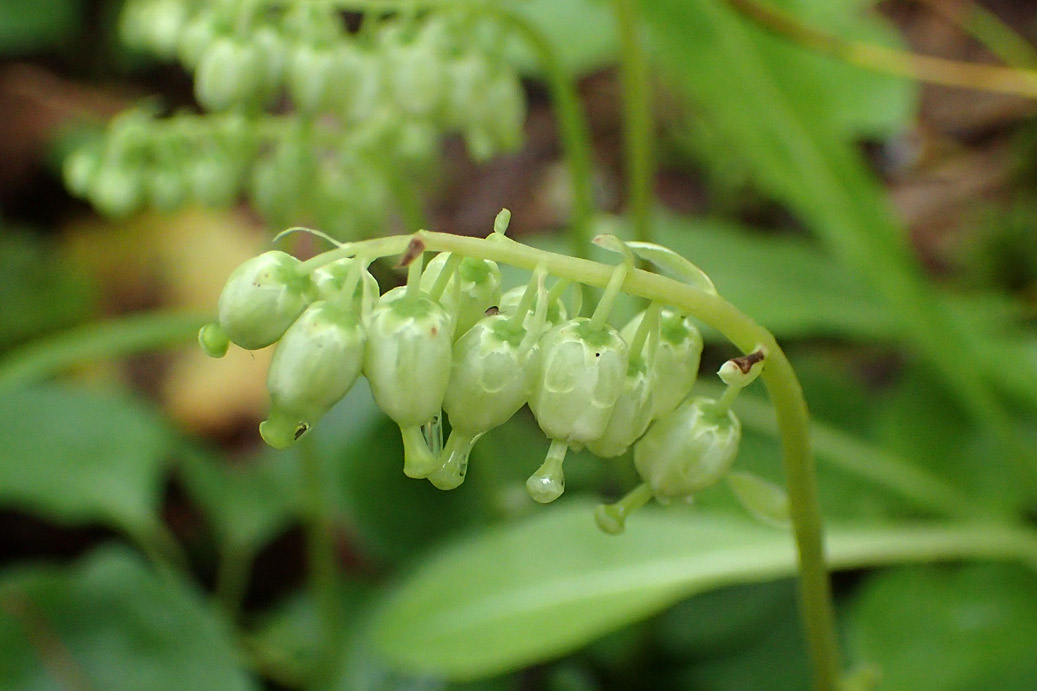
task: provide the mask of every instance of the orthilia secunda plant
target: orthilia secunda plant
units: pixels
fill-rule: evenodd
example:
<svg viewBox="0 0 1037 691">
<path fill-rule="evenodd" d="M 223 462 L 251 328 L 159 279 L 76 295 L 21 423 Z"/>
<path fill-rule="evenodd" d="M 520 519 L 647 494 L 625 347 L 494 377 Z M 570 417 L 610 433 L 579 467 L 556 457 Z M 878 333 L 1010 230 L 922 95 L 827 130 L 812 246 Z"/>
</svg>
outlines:
<svg viewBox="0 0 1037 691">
<path fill-rule="evenodd" d="M 549 441 L 546 459 L 525 485 L 538 503 L 554 500 L 564 490 L 563 460 L 569 447 L 584 447 L 603 456 L 620 455 L 629 448 L 642 482 L 617 502 L 597 507 L 594 518 L 601 531 L 611 534 L 623 533 L 630 512 L 652 501 L 689 500 L 724 480 L 749 513 L 771 524 L 794 527 L 808 630 L 815 646 L 827 645 L 830 605 L 805 406 L 795 374 L 773 336 L 720 297 L 708 276 L 681 255 L 657 244 L 599 236 L 595 242 L 624 256 L 622 262 L 612 266 L 528 247 L 506 237 L 507 213 L 487 239 L 428 232 L 347 243 L 302 262 L 275 250 L 249 260 L 231 274 L 219 302 L 219 320 L 202 328 L 198 339 L 207 353 L 220 357 L 231 344 L 254 349 L 279 341 L 268 378 L 272 407 L 260 435 L 274 447 L 294 445 L 361 375 L 368 378 L 376 403 L 399 425 L 404 444 L 403 473 L 449 490 L 463 482 L 472 446 L 527 403 Z M 783 448 L 787 491 L 751 473 L 733 470 L 742 430 L 732 406 L 740 392 L 761 376 L 773 400 Z M 692 319 L 704 322 L 732 340 L 745 355 L 730 359 L 718 372 L 728 389 L 716 399 L 692 395 L 703 341 Z M 507 291 L 462 333 L 458 333 L 466 284 L 474 304 L 485 304 L 486 294 L 474 289 L 502 263 L 531 272 L 527 286 Z M 407 284 L 375 297 L 377 286 L 365 269 L 369 262 L 396 255 L 407 269 Z M 622 293 L 648 301 L 645 309 L 619 331 L 607 322 L 617 298 Z M 581 316 L 581 286 L 605 288 L 590 317 Z M 453 432 L 444 447 L 440 431 L 444 408 Z M 635 268 L 632 256 L 658 269 L 663 275 Z M 570 311 L 560 301 L 568 287 L 574 287 Z M 460 267 L 470 258 L 479 269 L 466 275 Z M 440 253 L 427 266 L 423 263 L 426 252 Z"/>
<path fill-rule="evenodd" d="M 718 300 L 713 283 L 697 267 L 665 247 L 602 234 L 595 243 L 622 256 L 614 267 L 528 248 L 505 236 L 511 213 L 503 210 L 486 240 L 425 232 L 344 244 L 304 262 L 275 249 L 245 262 L 230 275 L 219 301 L 219 320 L 202 328 L 198 339 L 208 354 L 220 357 L 232 343 L 251 350 L 277 343 L 267 380 L 271 403 L 268 418 L 259 426 L 262 438 L 274 448 L 290 447 L 346 395 L 360 375 L 367 377 L 375 402 L 399 426 L 404 448 L 403 471 L 412 478 L 425 478 L 443 490 L 462 485 L 474 444 L 528 404 L 549 443 L 544 462 L 525 482 L 530 496 L 539 503 L 554 501 L 565 489 L 563 462 L 569 448 L 585 449 L 605 459 L 630 453 L 643 482 L 620 501 L 596 509 L 597 524 L 607 533 L 621 532 L 629 512 L 651 500 L 689 499 L 728 476 L 737 497 L 756 515 L 781 524 L 785 496 L 767 482 L 745 473 L 730 475 L 742 429 L 731 407 L 738 393 L 760 374 L 774 345 L 766 344 L 726 363 L 719 372 L 728 389 L 718 400 L 693 396 L 703 338 L 688 315 L 699 301 L 709 305 Z M 394 255 L 407 270 L 406 284 L 382 293 L 366 266 L 375 259 Z M 608 322 L 614 305 L 624 291 L 648 299 L 650 303 L 619 331 Z M 571 314 L 561 297 L 579 283 L 605 287 L 589 318 L 581 315 L 580 290 L 574 290 Z M 529 282 L 501 294 L 499 261 L 531 271 Z M 634 268 L 638 258 L 677 278 L 669 279 Z M 444 413 L 452 432 L 442 444 Z M 426 264 L 423 257 L 431 248 L 438 252 Z"/>
</svg>

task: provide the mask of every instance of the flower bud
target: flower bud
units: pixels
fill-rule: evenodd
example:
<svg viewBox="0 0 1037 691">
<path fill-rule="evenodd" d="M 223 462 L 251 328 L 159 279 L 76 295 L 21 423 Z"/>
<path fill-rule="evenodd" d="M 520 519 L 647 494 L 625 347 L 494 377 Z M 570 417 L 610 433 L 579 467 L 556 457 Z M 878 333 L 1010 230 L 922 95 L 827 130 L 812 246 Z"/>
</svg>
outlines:
<svg viewBox="0 0 1037 691">
<path fill-rule="evenodd" d="M 222 156 L 214 154 L 202 155 L 190 162 L 188 169 L 189 179 L 193 197 L 204 204 L 215 207 L 220 207 L 230 205 L 236 197 L 240 186 L 240 175 L 233 162 Z"/>
<path fill-rule="evenodd" d="M 512 324 L 506 316 L 498 315 L 481 320 L 454 344 L 450 378 L 443 404 L 453 428 L 470 435 L 484 433 L 506 422 L 525 404 L 539 371 L 539 347 L 522 348 L 525 329 Z"/>
<path fill-rule="evenodd" d="M 309 113 L 321 112 L 329 103 L 331 75 L 335 67 L 335 56 L 330 48 L 304 44 L 296 47 L 288 62 L 287 82 L 289 94 L 300 110 Z"/>
<path fill-rule="evenodd" d="M 378 301 L 380 290 L 376 278 L 365 268 L 356 266 L 359 260 L 352 258 L 343 258 L 325 265 L 315 270 L 312 275 L 312 280 L 319 299 L 342 305 L 348 305 L 359 314 L 369 314 Z M 355 283 L 352 298 L 347 298 L 344 294 L 346 287 L 352 280 L 352 271 L 361 271 L 359 281 Z"/>
<path fill-rule="evenodd" d="M 381 298 L 366 320 L 368 337 L 363 370 L 369 380 L 375 401 L 400 427 L 405 447 L 405 473 L 412 477 L 425 477 L 439 466 L 438 462 L 428 449 L 421 435 L 421 426 L 440 414 L 450 375 L 453 319 L 443 306 L 420 292 L 409 296 L 407 286 L 390 290 Z"/>
<path fill-rule="evenodd" d="M 603 435 L 611 413 L 622 391 L 628 366 L 627 348 L 617 332 L 606 324 L 598 325 L 590 319 L 576 318 L 553 327 L 540 339 L 542 365 L 529 400 L 529 404 L 541 428 L 552 442 L 544 462 L 536 472 L 527 479 L 526 488 L 532 498 L 539 503 L 550 503 L 564 492 L 565 480 L 562 465 L 569 445 L 585 444 Z"/>
<path fill-rule="evenodd" d="M 202 8 L 191 19 L 187 20 L 178 37 L 176 48 L 176 52 L 182 64 L 189 69 L 196 69 L 205 53 L 226 27 L 219 26 L 223 23 L 212 8 Z"/>
<path fill-rule="evenodd" d="M 418 35 L 413 41 L 405 41 L 394 36 L 387 41 L 383 49 L 388 57 L 388 67 L 389 83 L 393 100 L 404 112 L 417 117 L 428 117 L 437 111 L 443 102 L 444 80 L 443 57 L 433 35 L 426 32 Z"/>
<path fill-rule="evenodd" d="M 276 448 L 285 448 L 314 425 L 329 409 L 349 392 L 360 373 L 364 355 L 365 336 L 359 315 L 347 306 L 341 306 L 325 301 L 318 301 L 311 304 L 287 330 L 277 346 L 268 373 L 267 383 L 272 409 L 270 418 L 260 425 L 260 432 L 266 442 Z"/>
<path fill-rule="evenodd" d="M 588 450 L 601 458 L 611 458 L 623 454 L 647 429 L 652 419 L 654 399 L 648 367 L 642 362 L 631 360 L 622 390 L 614 406 L 604 433 L 587 444 Z"/>
<path fill-rule="evenodd" d="M 509 316 L 514 314 L 520 303 L 525 290 L 525 286 L 518 286 L 507 291 L 501 295 L 498 305 L 500 314 Z M 546 323 L 548 329 L 568 320 L 568 313 L 564 303 L 560 297 L 555 299 L 547 306 Z M 528 328 L 534 312 L 530 311 L 525 318 L 524 326 Z"/>
<path fill-rule="evenodd" d="M 371 52 L 350 42 L 339 42 L 333 49 L 334 67 L 329 78 L 329 90 L 332 103 L 338 113 L 349 123 L 364 123 L 369 119 L 383 98 L 383 76 L 378 61 Z"/>
<path fill-rule="evenodd" d="M 491 307 L 497 306 L 501 298 L 501 274 L 496 262 L 473 258 L 463 258 L 458 265 L 441 296 L 440 301 L 449 312 L 455 315 L 456 321 L 455 337 L 460 337 L 485 316 L 486 310 Z M 430 292 L 439 278 L 450 256 L 447 251 L 435 256 L 427 265 L 421 278 L 421 290 Z"/>
<path fill-rule="evenodd" d="M 283 141 L 272 153 L 258 160 L 253 169 L 251 195 L 258 210 L 270 221 L 276 225 L 287 225 L 302 212 L 311 197 L 309 186 L 316 173 L 317 162 L 304 137 L 293 137 Z"/>
<path fill-rule="evenodd" d="M 685 498 L 717 482 L 728 472 L 736 457 L 741 435 L 741 424 L 732 411 L 718 415 L 715 400 L 698 397 L 685 402 L 668 415 L 654 422 L 647 432 L 634 446 L 634 461 L 637 471 L 658 498 Z"/>
<path fill-rule="evenodd" d="M 250 350 L 262 348 L 278 341 L 311 300 L 312 287 L 309 275 L 301 271 L 299 259 L 275 249 L 246 261 L 231 274 L 218 301 L 219 322 L 233 343 Z"/>
<path fill-rule="evenodd" d="M 198 338 L 199 344 L 205 353 L 211 357 L 220 358 L 226 354 L 229 346 L 229 338 L 226 333 L 218 323 L 211 323 L 202 327 L 199 331 Z"/>
<path fill-rule="evenodd" d="M 448 126 L 455 128 L 465 128 L 472 120 L 472 110 L 477 108 L 480 100 L 485 92 L 490 79 L 490 71 L 485 55 L 472 52 L 447 62 L 448 86 L 446 100 L 445 116 Z"/>
<path fill-rule="evenodd" d="M 499 69 L 491 76 L 486 91 L 482 96 L 485 115 L 482 124 L 488 131 L 497 150 L 509 151 L 517 149 L 521 143 L 526 110 L 525 95 L 520 81 L 515 73 L 509 70 Z"/>
<path fill-rule="evenodd" d="M 225 110 L 232 106 L 249 100 L 256 91 L 263 73 L 262 57 L 255 45 L 232 37 L 221 37 L 215 39 L 202 55 L 199 61 L 195 76 L 195 94 L 199 103 L 207 109 L 217 111 Z"/>
<path fill-rule="evenodd" d="M 525 329 L 509 322 L 508 318 L 499 315 L 484 319 L 473 326 L 454 344 L 451 374 L 443 404 L 452 428 L 438 468 L 428 476 L 431 483 L 439 489 L 454 489 L 464 481 L 470 452 L 478 439 L 488 431 L 506 422 L 525 404 L 539 363 L 539 349 L 524 342 Z"/>
<path fill-rule="evenodd" d="M 257 47 L 260 57 L 260 89 L 267 98 L 276 93 L 285 76 L 287 44 L 280 32 L 274 26 L 263 26 L 256 29 L 253 33 L 252 40 Z"/>
<path fill-rule="evenodd" d="M 187 196 L 187 187 L 183 175 L 179 170 L 167 168 L 152 169 L 146 180 L 146 188 L 150 204 L 159 211 L 170 212 L 182 206 Z"/>
<path fill-rule="evenodd" d="M 652 418 L 658 419 L 668 414 L 687 398 L 693 387 L 697 377 L 703 343 L 701 334 L 691 320 L 670 309 L 663 309 L 661 313 L 658 340 L 649 363 L 650 383 L 654 398 Z M 634 317 L 622 330 L 622 336 L 629 344 L 646 313 L 642 312 Z"/>
<path fill-rule="evenodd" d="M 90 200 L 99 211 L 111 217 L 124 217 L 139 207 L 142 201 L 144 191 L 140 173 L 137 167 L 116 160 L 107 162 L 101 166 L 91 181 Z"/>
<path fill-rule="evenodd" d="M 62 171 L 65 185 L 72 193 L 82 196 L 87 195 L 101 166 L 100 152 L 96 146 L 84 146 L 75 150 L 67 156 L 63 162 Z"/>
<path fill-rule="evenodd" d="M 585 445 L 603 435 L 613 408 L 623 389 L 628 363 L 627 347 L 616 331 L 607 325 L 595 328 L 587 318 L 575 318 L 552 328 L 541 338 L 542 368 L 534 385 L 529 404 L 541 428 L 550 439 Z"/>
</svg>

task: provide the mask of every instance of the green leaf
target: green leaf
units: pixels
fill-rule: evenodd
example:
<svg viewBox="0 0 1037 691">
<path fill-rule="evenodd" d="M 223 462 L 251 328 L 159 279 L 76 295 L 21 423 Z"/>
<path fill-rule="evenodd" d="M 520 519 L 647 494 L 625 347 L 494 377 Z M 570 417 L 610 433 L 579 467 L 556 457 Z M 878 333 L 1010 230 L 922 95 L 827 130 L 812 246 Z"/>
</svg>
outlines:
<svg viewBox="0 0 1037 691">
<path fill-rule="evenodd" d="M 407 478 L 403 473 L 403 452 L 399 429 L 375 404 L 366 380 L 362 378 L 346 398 L 335 407 L 311 433 L 316 451 L 325 462 L 331 485 L 325 490 L 334 494 L 334 501 L 351 529 L 356 531 L 359 544 L 377 558 L 393 561 L 412 559 L 418 550 L 426 548 L 437 539 L 462 526 L 471 524 L 485 517 L 470 477 L 459 489 L 446 492 L 434 488 L 430 483 Z"/>
<path fill-rule="evenodd" d="M 327 631 L 318 607 L 310 592 L 295 592 L 261 618 L 250 637 L 250 646 L 260 651 L 266 665 L 290 672 L 293 678 L 308 678 L 321 653 Z M 338 584 L 337 602 L 342 606 L 335 618 L 337 628 L 344 633 L 339 639 L 348 646 L 354 635 L 362 613 L 373 589 L 363 583 L 343 581 Z"/>
<path fill-rule="evenodd" d="M 206 514 L 211 524 L 225 545 L 249 553 L 253 553 L 286 528 L 297 515 L 300 505 L 300 480 L 297 453 L 280 453 L 270 450 L 235 465 L 228 465 L 221 457 L 189 452 L 177 467 L 177 473 L 190 495 Z"/>
<path fill-rule="evenodd" d="M 780 581 L 772 584 L 761 584 L 720 591 L 727 594 L 727 601 L 721 601 L 721 607 L 677 607 L 683 614 L 708 618 L 698 626 L 706 630 L 713 618 L 733 618 L 736 623 L 756 622 L 757 626 L 745 632 L 741 646 L 719 649 L 715 647 L 699 657 L 691 657 L 690 663 L 673 676 L 671 688 L 688 689 L 708 689 L 712 691 L 740 691 L 746 689 L 766 689 L 770 691 L 799 691 L 810 688 L 811 674 L 802 629 L 799 621 L 794 581 Z M 693 597 L 688 605 L 700 600 L 709 600 L 715 593 Z M 717 622 L 713 625 L 723 632 L 731 625 Z M 761 607 L 763 611 L 754 611 L 753 607 Z"/>
<path fill-rule="evenodd" d="M 956 322 L 928 285 L 878 181 L 867 168 L 859 151 L 850 145 L 831 104 L 839 100 L 828 91 L 843 80 L 827 79 L 815 82 L 809 72 L 803 73 L 771 60 L 767 42 L 781 41 L 737 14 L 729 5 L 708 0 L 656 0 L 641 3 L 653 55 L 680 93 L 695 101 L 734 152 L 750 164 L 757 185 L 794 210 L 846 267 L 860 275 L 883 299 L 883 306 L 899 326 L 899 335 L 926 356 L 952 387 L 961 402 L 1007 441 L 1003 406 L 992 397 L 987 378 L 1001 376 L 989 369 L 963 367 L 961 363 L 980 361 L 976 340 Z M 788 82 L 800 79 L 810 87 L 800 90 Z M 855 13 L 842 21 L 863 20 Z"/>
<path fill-rule="evenodd" d="M 51 47 L 63 41 L 81 25 L 82 4 L 76 0 L 47 0 L 47 2 L 38 2 L 34 0 L 5 0 L 0 5 L 0 53 L 9 54 L 23 53 Z"/>
<path fill-rule="evenodd" d="M 549 45 L 564 70 L 574 76 L 587 74 L 612 62 L 618 50 L 618 37 L 612 13 L 606 3 L 583 0 L 524 0 L 505 3 L 509 9 L 526 20 Z M 539 75 L 544 73 L 538 54 L 519 36 L 506 45 L 505 50 L 510 61 L 526 74 Z M 573 26 L 579 26 L 581 31 L 572 31 Z"/>
<path fill-rule="evenodd" d="M 964 413 L 943 384 L 923 368 L 909 366 L 877 407 L 875 429 L 878 442 L 888 453 L 901 456 L 920 468 L 924 468 L 985 506 L 1013 510 L 1026 505 L 1026 484 L 1020 480 L 1017 467 L 998 459 L 1003 467 L 992 466 L 991 449 L 996 448 L 996 440 Z"/>
<path fill-rule="evenodd" d="M 792 40 L 763 31 L 756 31 L 751 35 L 754 46 L 770 69 L 776 83 L 791 100 L 809 114 L 818 127 L 831 127 L 845 137 L 882 137 L 894 135 L 911 126 L 918 107 L 919 88 L 908 79 L 858 67 L 796 44 Z M 904 50 L 906 44 L 894 26 L 877 13 L 869 11 L 870 0 L 764 0 L 764 4 L 773 4 L 788 12 L 807 25 L 847 40 L 855 40 Z"/>
<path fill-rule="evenodd" d="M 5 614 L 0 620 L 0 687 L 11 689 L 87 688 L 111 691 L 165 691 L 171 688 L 237 690 L 258 687 L 235 663 L 236 653 L 230 627 L 207 606 L 199 594 L 173 577 L 163 578 L 152 571 L 137 557 L 121 548 L 101 548 L 70 568 L 24 567 L 0 576 L 0 603 Z"/>
<path fill-rule="evenodd" d="M 785 579 L 772 582 L 737 585 L 698 594 L 670 608 L 657 619 L 655 630 L 660 651 L 668 657 L 689 660 L 717 659 L 744 650 L 763 638 L 795 607 L 796 585 L 793 580 Z"/>
<path fill-rule="evenodd" d="M 426 562 L 394 592 L 375 620 L 372 636 L 381 653 L 400 668 L 467 680 L 515 669 L 567 653 L 606 633 L 643 618 L 693 594 L 730 584 L 760 582 L 794 574 L 795 558 L 791 536 L 743 516 L 703 511 L 646 508 L 630 519 L 624 536 L 607 536 L 594 529 L 593 503 L 573 501 L 540 511 L 527 520 L 496 528 L 456 543 Z M 857 568 L 870 564 L 982 555 L 994 558 L 1033 556 L 1033 539 L 1011 529 L 892 526 L 884 528 L 829 529 L 827 547 L 832 566 Z"/>
<path fill-rule="evenodd" d="M 859 592 L 849 614 L 850 646 L 857 658 L 880 666 L 882 691 L 910 691 L 916 689 L 948 691 L 995 689 L 1002 691 L 1024 691 L 1032 688 L 1037 674 L 1037 658 L 1033 654 L 1033 643 L 1037 638 L 1037 594 L 1033 573 L 1014 566 L 989 564 L 955 568 L 916 567 L 893 570 L 871 577 Z"/>
<path fill-rule="evenodd" d="M 691 260 L 711 277 L 719 294 L 780 337 L 835 336 L 872 339 L 894 337 L 897 327 L 881 304 L 863 282 L 844 270 L 813 242 L 797 236 L 765 235 L 725 222 L 664 216 L 659 218 L 654 228 L 657 241 Z"/>
<path fill-rule="evenodd" d="M 122 395 L 48 386 L 1 395 L 0 405 L 0 500 L 10 507 L 28 511 L 55 521 L 74 524 L 100 522 L 133 530 L 152 525 L 157 514 L 166 459 L 173 447 L 175 437 L 160 417 L 139 401 Z"/>
<path fill-rule="evenodd" d="M 49 244 L 27 233 L 14 232 L 5 228 L 0 235 L 0 275 L 5 276 L 0 292 L 0 312 L 4 317 L 0 324 L 0 349 L 4 349 L 38 335 L 71 325 L 87 317 L 94 304 L 94 287 L 78 268 L 60 260 Z"/>
<path fill-rule="evenodd" d="M 737 499 L 747 511 L 761 521 L 779 527 L 790 527 L 790 510 L 788 494 L 781 487 L 749 472 L 743 471 L 731 471 L 727 477 L 728 483 Z"/>
</svg>

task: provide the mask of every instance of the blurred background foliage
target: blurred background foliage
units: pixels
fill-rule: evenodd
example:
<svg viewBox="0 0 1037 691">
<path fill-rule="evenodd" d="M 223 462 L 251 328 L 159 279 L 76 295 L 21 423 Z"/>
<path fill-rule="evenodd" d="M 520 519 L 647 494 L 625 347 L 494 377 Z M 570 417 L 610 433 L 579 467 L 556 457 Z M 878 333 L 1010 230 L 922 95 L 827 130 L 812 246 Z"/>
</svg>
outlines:
<svg viewBox="0 0 1037 691">
<path fill-rule="evenodd" d="M 272 452 L 259 444 L 269 353 L 234 350 L 221 362 L 207 359 L 192 342 L 233 266 L 267 248 L 275 228 L 245 202 L 105 218 L 64 190 L 61 162 L 114 115 L 152 96 L 172 108 L 193 108 L 191 75 L 124 46 L 117 31 L 121 3 L 113 0 L 3 0 L 0 17 L 0 687 L 14 689 L 707 689 L 804 689 L 810 681 L 795 604 L 793 552 L 788 535 L 743 516 L 725 488 L 705 491 L 696 505 L 645 510 L 618 539 L 594 531 L 590 497 L 617 496 L 635 481 L 629 462 L 572 457 L 567 495 L 552 508 L 534 507 L 522 487 L 547 447 L 531 416 L 522 414 L 477 445 L 467 484 L 448 494 L 404 477 L 396 429 L 359 385 L 297 451 Z M 880 689 L 1032 689 L 1037 673 L 1037 537 L 1037 118 L 1034 98 L 938 86 L 862 69 L 760 28 L 724 0 L 655 0 L 638 4 L 639 37 L 649 61 L 655 148 L 653 237 L 705 268 L 722 294 L 779 336 L 796 367 L 812 412 L 822 507 L 829 522 L 840 628 L 847 658 L 882 668 Z M 458 133 L 438 138 L 434 170 L 388 208 L 378 233 L 408 232 L 416 217 L 433 229 L 485 235 L 500 206 L 513 210 L 513 236 L 561 251 L 575 199 L 539 57 L 516 42 L 502 58 L 521 72 L 528 109 L 521 147 L 476 161 Z M 1008 58 L 1021 69 L 1034 67 L 1037 9 L 1023 0 L 772 1 L 797 21 L 839 38 L 979 63 Z M 611 7 L 602 0 L 516 0 L 501 4 L 533 26 L 576 86 L 592 139 L 596 229 L 627 233 L 618 35 Z M 739 465 L 780 482 L 780 453 L 766 402 L 748 397 L 737 405 L 747 430 Z M 708 333 L 703 373 L 732 356 L 716 333 Z M 301 240 L 293 250 L 313 254 L 313 241 Z M 401 277 L 383 268 L 383 289 Z"/>
</svg>

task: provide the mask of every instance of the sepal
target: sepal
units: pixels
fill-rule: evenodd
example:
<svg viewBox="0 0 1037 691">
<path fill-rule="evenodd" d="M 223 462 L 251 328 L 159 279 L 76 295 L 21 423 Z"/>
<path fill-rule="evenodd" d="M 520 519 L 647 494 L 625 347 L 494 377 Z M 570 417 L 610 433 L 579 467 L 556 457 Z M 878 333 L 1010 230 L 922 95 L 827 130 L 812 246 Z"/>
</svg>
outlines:
<svg viewBox="0 0 1037 691">
<path fill-rule="evenodd" d="M 459 338 L 485 316 L 487 309 L 499 305 L 501 298 L 501 276 L 499 268 L 495 262 L 479 259 L 465 258 L 460 261 L 442 293 L 439 300 L 456 319 L 455 338 Z M 426 292 L 432 291 L 451 257 L 451 253 L 445 252 L 436 255 L 426 266 L 421 278 L 420 288 Z"/>
</svg>

